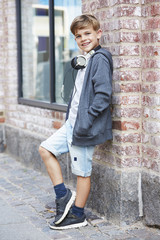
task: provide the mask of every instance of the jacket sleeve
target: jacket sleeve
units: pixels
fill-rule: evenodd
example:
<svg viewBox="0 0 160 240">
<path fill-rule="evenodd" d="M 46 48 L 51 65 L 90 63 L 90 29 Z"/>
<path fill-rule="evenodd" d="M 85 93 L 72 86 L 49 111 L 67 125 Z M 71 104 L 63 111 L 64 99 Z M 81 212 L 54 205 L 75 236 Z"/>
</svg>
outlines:
<svg viewBox="0 0 160 240">
<path fill-rule="evenodd" d="M 94 90 L 95 95 L 92 103 L 90 107 L 89 106 L 88 114 L 90 121 L 93 122 L 93 120 L 107 108 L 108 108 L 111 102 L 112 88 L 112 73 L 110 67 L 110 65 L 108 59 L 103 56 L 99 56 L 94 67 L 94 71 L 92 79 Z"/>
</svg>

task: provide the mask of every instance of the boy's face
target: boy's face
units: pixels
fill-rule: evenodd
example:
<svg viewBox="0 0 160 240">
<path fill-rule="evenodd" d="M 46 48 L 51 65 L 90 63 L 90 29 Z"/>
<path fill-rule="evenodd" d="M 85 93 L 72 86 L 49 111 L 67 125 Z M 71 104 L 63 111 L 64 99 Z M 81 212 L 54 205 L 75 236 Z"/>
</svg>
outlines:
<svg viewBox="0 0 160 240">
<path fill-rule="evenodd" d="M 102 30 L 100 29 L 97 31 L 94 30 L 92 26 L 88 26 L 88 27 L 81 29 L 77 29 L 76 33 L 75 34 L 75 39 L 77 43 L 79 48 L 84 51 L 88 53 L 89 52 L 93 49 L 99 45 L 99 39 L 101 38 L 102 34 Z"/>
</svg>

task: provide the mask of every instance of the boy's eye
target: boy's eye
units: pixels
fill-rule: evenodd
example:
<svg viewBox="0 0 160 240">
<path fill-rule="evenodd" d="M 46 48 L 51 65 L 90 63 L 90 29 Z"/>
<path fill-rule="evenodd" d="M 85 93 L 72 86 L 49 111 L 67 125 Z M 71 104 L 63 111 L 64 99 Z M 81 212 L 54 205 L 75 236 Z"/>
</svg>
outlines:
<svg viewBox="0 0 160 240">
<path fill-rule="evenodd" d="M 81 37 L 79 36 L 81 35 L 78 35 L 77 34 L 76 39 Z"/>
</svg>

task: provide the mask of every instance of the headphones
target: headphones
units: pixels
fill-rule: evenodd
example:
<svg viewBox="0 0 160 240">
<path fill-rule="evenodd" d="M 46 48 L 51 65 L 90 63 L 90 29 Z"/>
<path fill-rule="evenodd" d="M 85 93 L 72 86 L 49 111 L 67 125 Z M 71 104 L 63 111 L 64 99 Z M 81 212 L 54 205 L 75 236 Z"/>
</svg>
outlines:
<svg viewBox="0 0 160 240">
<path fill-rule="evenodd" d="M 77 72 L 76 70 L 82 69 L 86 67 L 88 63 L 89 58 L 98 50 L 102 47 L 100 45 L 95 48 L 95 49 L 90 51 L 87 55 L 79 55 L 75 57 L 71 60 L 72 72 L 71 70 L 71 66 L 65 74 L 64 81 L 63 79 L 63 84 L 61 90 L 61 96 L 63 100 L 64 100 L 67 104 L 70 97 L 70 93 L 71 87 L 70 85 L 73 85 L 74 88 L 74 80 L 76 77 Z M 68 85 L 68 81 L 66 85 L 66 78 L 68 74 L 68 73 L 72 75 L 68 78 L 71 79 L 73 80 Z M 107 58 L 109 62 L 112 73 L 113 73 L 113 67 L 111 62 L 109 58 L 105 55 Z M 102 52 L 100 53 L 104 55 Z M 65 92 L 64 90 L 65 88 Z"/>
<path fill-rule="evenodd" d="M 90 57 L 91 56 L 98 50 L 102 47 L 100 45 L 98 46 L 94 49 L 90 51 L 87 55 L 79 55 L 75 57 L 71 60 L 71 66 L 75 69 L 80 70 L 78 69 L 82 69 L 86 67 L 89 59 Z"/>
</svg>

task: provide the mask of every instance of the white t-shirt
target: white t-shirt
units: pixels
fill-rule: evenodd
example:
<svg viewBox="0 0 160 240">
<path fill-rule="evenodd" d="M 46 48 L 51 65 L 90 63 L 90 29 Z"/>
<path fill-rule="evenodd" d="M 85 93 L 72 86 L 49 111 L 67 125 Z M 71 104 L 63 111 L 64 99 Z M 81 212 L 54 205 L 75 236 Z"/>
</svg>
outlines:
<svg viewBox="0 0 160 240">
<path fill-rule="evenodd" d="M 83 85 L 85 72 L 87 67 L 84 68 L 79 70 L 78 71 L 75 82 L 75 84 L 73 92 L 71 105 L 69 113 L 69 117 L 68 118 L 70 123 L 73 128 L 76 120 L 78 108 L 80 98 Z"/>
</svg>

